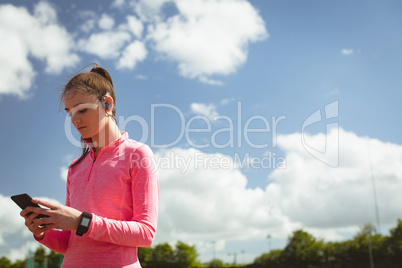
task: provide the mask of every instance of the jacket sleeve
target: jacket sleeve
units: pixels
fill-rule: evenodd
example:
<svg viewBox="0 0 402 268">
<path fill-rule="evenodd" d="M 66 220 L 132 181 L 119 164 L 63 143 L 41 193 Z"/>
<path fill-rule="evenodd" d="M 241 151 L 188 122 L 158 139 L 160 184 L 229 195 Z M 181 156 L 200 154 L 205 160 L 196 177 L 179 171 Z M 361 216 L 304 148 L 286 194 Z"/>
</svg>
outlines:
<svg viewBox="0 0 402 268">
<path fill-rule="evenodd" d="M 147 247 L 151 245 L 156 233 L 159 199 L 159 190 L 158 173 L 154 165 L 152 150 L 148 146 L 144 145 L 133 153 L 135 156 L 131 155 L 130 160 L 131 169 L 130 174 L 132 182 L 131 185 L 133 216 L 130 221 L 126 221 L 107 219 L 93 214 L 93 218 L 88 231 L 85 235 L 95 240 L 107 242 L 123 246 L 136 247 Z"/>
<path fill-rule="evenodd" d="M 64 231 L 51 229 L 51 230 L 46 231 L 44 238 L 42 240 L 38 240 L 34 235 L 35 240 L 52 250 L 62 254 L 66 253 L 69 241 L 71 235 L 71 231 Z M 67 179 L 67 182 L 66 206 L 70 206 L 69 195 L 69 180 Z M 70 176 L 70 169 L 69 169 L 67 178 Z"/>
<path fill-rule="evenodd" d="M 46 231 L 44 238 L 42 240 L 38 240 L 34 235 L 35 240 L 52 250 L 59 253 L 64 254 L 66 253 L 67 249 L 68 242 L 71 234 L 71 231 L 63 231 L 55 230 L 51 229 L 51 230 Z"/>
</svg>

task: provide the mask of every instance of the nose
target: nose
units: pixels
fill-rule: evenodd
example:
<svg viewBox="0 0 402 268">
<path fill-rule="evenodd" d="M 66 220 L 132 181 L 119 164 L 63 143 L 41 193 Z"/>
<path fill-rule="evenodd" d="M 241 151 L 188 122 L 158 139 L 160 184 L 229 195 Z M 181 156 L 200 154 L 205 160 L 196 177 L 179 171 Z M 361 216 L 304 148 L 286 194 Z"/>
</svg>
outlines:
<svg viewBox="0 0 402 268">
<path fill-rule="evenodd" d="M 71 117 L 71 121 L 74 126 L 76 126 L 76 125 L 80 120 L 79 113 L 75 112 L 76 113 L 72 113 Z"/>
</svg>

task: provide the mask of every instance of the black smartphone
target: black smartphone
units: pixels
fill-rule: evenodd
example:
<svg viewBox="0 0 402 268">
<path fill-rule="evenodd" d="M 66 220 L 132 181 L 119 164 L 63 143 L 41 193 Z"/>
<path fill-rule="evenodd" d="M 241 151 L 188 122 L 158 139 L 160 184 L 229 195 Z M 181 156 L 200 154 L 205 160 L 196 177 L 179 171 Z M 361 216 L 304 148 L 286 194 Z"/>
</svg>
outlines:
<svg viewBox="0 0 402 268">
<path fill-rule="evenodd" d="M 27 194 L 25 193 L 23 194 L 22 194 L 11 196 L 11 199 L 22 209 L 24 209 L 29 206 L 36 207 L 40 207 L 39 205 L 32 202 L 32 198 Z M 47 215 L 39 214 L 36 218 L 48 217 Z M 26 215 L 28 216 L 33 213 L 31 212 Z"/>
</svg>

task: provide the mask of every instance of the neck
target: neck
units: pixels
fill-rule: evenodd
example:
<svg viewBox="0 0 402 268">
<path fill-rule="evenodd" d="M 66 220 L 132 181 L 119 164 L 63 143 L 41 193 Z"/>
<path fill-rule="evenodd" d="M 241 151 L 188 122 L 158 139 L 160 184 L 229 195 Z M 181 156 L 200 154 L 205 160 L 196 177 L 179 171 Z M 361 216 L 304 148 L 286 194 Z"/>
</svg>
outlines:
<svg viewBox="0 0 402 268">
<path fill-rule="evenodd" d="M 101 149 L 108 145 L 111 142 L 121 137 L 121 134 L 119 129 L 116 123 L 111 119 L 110 118 L 108 122 L 105 126 L 104 129 L 100 130 L 98 134 L 96 136 L 92 137 L 93 147 L 94 145 L 95 154 L 97 155 Z"/>
</svg>

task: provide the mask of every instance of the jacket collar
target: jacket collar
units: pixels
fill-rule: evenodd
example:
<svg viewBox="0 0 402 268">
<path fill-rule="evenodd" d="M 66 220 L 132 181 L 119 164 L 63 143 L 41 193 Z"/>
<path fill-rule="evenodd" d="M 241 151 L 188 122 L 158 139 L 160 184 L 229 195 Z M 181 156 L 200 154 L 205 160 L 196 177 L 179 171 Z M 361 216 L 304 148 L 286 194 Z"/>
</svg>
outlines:
<svg viewBox="0 0 402 268">
<path fill-rule="evenodd" d="M 115 148 L 117 147 L 130 137 L 129 136 L 127 132 L 123 131 L 121 131 L 121 136 L 118 138 L 112 141 L 107 145 L 100 150 L 103 151 Z M 91 138 L 86 138 L 82 140 L 87 144 L 90 149 L 91 147 L 91 156 L 94 152 L 93 147 L 93 143 Z"/>
</svg>

